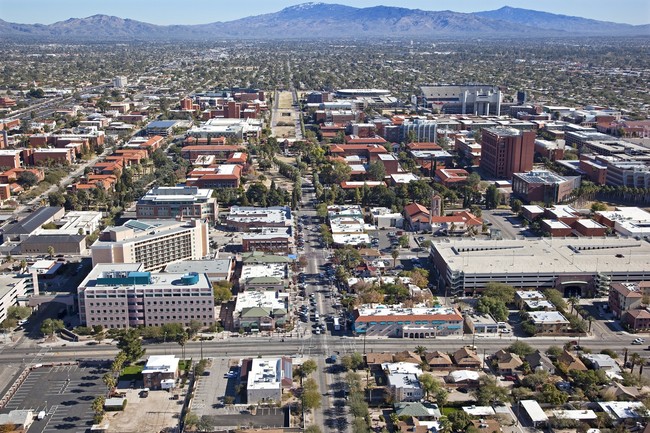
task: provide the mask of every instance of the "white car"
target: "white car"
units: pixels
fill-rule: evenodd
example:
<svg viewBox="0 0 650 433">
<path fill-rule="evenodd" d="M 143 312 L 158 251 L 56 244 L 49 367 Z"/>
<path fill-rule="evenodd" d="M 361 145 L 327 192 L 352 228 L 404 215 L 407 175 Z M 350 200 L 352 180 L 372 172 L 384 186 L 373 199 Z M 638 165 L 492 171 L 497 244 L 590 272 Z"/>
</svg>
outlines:
<svg viewBox="0 0 650 433">
<path fill-rule="evenodd" d="M 633 346 L 634 345 L 640 345 L 644 343 L 646 341 L 642 338 L 637 338 L 632 341 Z"/>
</svg>

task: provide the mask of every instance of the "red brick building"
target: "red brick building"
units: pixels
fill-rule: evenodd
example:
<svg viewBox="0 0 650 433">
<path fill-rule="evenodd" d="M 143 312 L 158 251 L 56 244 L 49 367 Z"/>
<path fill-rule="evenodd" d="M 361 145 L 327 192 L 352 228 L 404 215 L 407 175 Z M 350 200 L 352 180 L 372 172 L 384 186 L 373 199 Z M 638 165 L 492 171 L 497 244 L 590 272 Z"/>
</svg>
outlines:
<svg viewBox="0 0 650 433">
<path fill-rule="evenodd" d="M 436 176 L 437 180 L 445 186 L 450 187 L 465 184 L 470 173 L 463 169 L 452 169 L 440 168 L 436 170 Z"/>
<path fill-rule="evenodd" d="M 10 169 L 17 168 L 21 166 L 21 154 L 22 150 L 18 149 L 4 149 L 0 151 L 0 167 L 6 169 Z"/>
<path fill-rule="evenodd" d="M 488 128 L 482 130 L 481 155 L 480 167 L 489 175 L 499 179 L 511 179 L 514 173 L 528 172 L 533 169 L 534 151 L 534 143 L 536 135 L 534 131 L 522 131 L 511 128 Z"/>
</svg>

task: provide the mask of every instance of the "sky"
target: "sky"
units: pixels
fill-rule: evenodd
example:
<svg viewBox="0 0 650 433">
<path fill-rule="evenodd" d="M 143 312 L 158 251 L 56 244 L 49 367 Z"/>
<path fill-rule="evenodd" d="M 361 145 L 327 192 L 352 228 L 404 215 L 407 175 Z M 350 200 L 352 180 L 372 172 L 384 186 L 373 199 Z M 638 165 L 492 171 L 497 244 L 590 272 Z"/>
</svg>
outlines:
<svg viewBox="0 0 650 433">
<path fill-rule="evenodd" d="M 31 0 L 0 0 L 0 19 L 11 22 L 49 24 L 71 18 L 80 18 L 98 14 L 112 15 L 122 18 L 129 18 L 154 24 L 202 24 L 219 21 L 228 21 L 248 16 L 276 12 L 285 7 L 306 2 L 299 0 L 246 0 L 239 2 L 227 0 Z M 633 24 L 650 24 L 650 0 L 522 0 L 427 0 L 323 0 L 322 3 L 335 3 L 358 7 L 385 5 L 427 10 L 450 10 L 458 12 L 473 12 L 497 9 L 505 5 L 560 14 L 577 16 L 599 20 Z"/>
</svg>

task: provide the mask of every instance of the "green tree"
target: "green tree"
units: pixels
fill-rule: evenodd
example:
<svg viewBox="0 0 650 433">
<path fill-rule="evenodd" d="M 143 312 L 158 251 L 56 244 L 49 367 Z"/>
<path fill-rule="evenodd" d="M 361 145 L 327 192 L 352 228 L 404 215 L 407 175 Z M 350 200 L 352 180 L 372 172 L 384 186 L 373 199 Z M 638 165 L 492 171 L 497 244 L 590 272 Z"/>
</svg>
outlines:
<svg viewBox="0 0 650 433">
<path fill-rule="evenodd" d="M 535 351 L 529 344 L 523 341 L 516 341 L 509 346 L 507 350 L 511 353 L 519 355 L 520 357 L 524 357 L 531 354 Z"/>
<path fill-rule="evenodd" d="M 7 310 L 7 317 L 12 319 L 21 320 L 25 319 L 32 314 L 32 308 L 25 306 L 20 306 L 16 305 L 14 306 L 10 306 Z"/>
<path fill-rule="evenodd" d="M 316 425 L 312 424 L 305 428 L 304 433 L 322 433 L 322 431 L 320 427 Z"/>
<path fill-rule="evenodd" d="M 595 213 L 600 211 L 604 211 L 608 210 L 608 206 L 604 203 L 600 202 L 593 202 L 590 209 L 592 213 Z"/>
<path fill-rule="evenodd" d="M 135 362 L 145 355 L 146 350 L 142 346 L 142 342 L 137 330 L 130 327 L 119 339 L 117 344 L 117 348 L 124 352 L 126 358 L 126 362 L 131 363 Z"/>
<path fill-rule="evenodd" d="M 486 296 L 498 299 L 507 304 L 514 302 L 515 292 L 515 288 L 509 285 L 503 283 L 493 282 L 489 282 L 485 285 L 485 289 L 482 296 Z"/>
<path fill-rule="evenodd" d="M 391 256 L 393 259 L 393 267 L 396 267 L 396 261 L 400 254 L 398 250 L 397 249 L 393 249 L 391 252 Z"/>
<path fill-rule="evenodd" d="M 185 330 L 182 331 L 182 332 L 177 335 L 176 342 L 181 346 L 182 352 L 182 359 L 185 359 L 185 346 L 189 338 L 189 336 Z"/>
<path fill-rule="evenodd" d="M 233 295 L 230 286 L 229 288 L 230 283 L 225 281 L 219 281 L 214 283 L 213 284 L 213 292 L 215 303 L 219 304 L 230 301 Z"/>
<path fill-rule="evenodd" d="M 499 386 L 495 377 L 491 376 L 482 376 L 479 381 L 479 387 L 473 392 L 479 405 L 490 405 L 496 402 L 509 402 L 509 394 L 507 389 Z"/>
<path fill-rule="evenodd" d="M 488 297 L 483 296 L 478 302 L 476 310 L 484 314 L 490 314 L 495 320 L 500 321 L 504 321 L 508 319 L 509 311 L 505 303 L 501 300 L 496 298 Z"/>
<path fill-rule="evenodd" d="M 48 246 L 47 248 L 47 252 L 49 256 L 50 259 L 54 257 L 55 253 L 55 250 L 53 246 Z"/>
<path fill-rule="evenodd" d="M 347 245 L 342 248 L 336 249 L 334 252 L 334 261 L 344 267 L 348 269 L 352 269 L 356 267 L 361 261 L 361 256 L 358 250 L 350 246 Z"/>
<path fill-rule="evenodd" d="M 29 171 L 23 171 L 18 174 L 17 179 L 17 183 L 24 187 L 24 188 L 28 189 L 36 185 L 39 181 L 37 176 L 33 172 Z"/>
<path fill-rule="evenodd" d="M 309 390 L 302 393 L 302 403 L 304 408 L 308 410 L 317 409 L 321 407 L 322 402 L 320 393 L 316 390 Z"/>
<path fill-rule="evenodd" d="M 521 200 L 517 199 L 516 199 L 514 200 L 513 200 L 511 205 L 511 209 L 513 213 L 518 214 L 520 213 L 523 207 L 523 203 Z"/>
<path fill-rule="evenodd" d="M 492 184 L 486 189 L 485 196 L 485 205 L 487 209 L 496 209 L 501 201 L 501 195 L 496 185 Z"/>
<path fill-rule="evenodd" d="M 366 171 L 369 180 L 378 181 L 383 181 L 386 176 L 386 170 L 384 164 L 379 161 L 377 161 L 370 164 L 369 165 Z"/>
<path fill-rule="evenodd" d="M 423 357 L 426 353 L 427 350 L 425 346 L 419 345 L 417 346 L 416 346 L 414 351 L 418 356 Z"/>
<path fill-rule="evenodd" d="M 558 389 L 554 384 L 550 383 L 545 383 L 542 388 L 541 399 L 542 402 L 557 405 L 561 405 L 567 402 L 569 395 L 566 393 Z"/>
<path fill-rule="evenodd" d="M 567 304 L 564 300 L 562 294 L 558 290 L 554 289 L 544 289 L 544 294 L 549 302 L 553 303 L 557 309 L 561 312 L 565 312 L 567 308 Z"/>
<path fill-rule="evenodd" d="M 103 382 L 106 386 L 109 391 L 113 389 L 116 385 L 117 381 L 115 377 L 111 372 L 108 372 L 103 375 L 102 380 Z"/>
<path fill-rule="evenodd" d="M 53 336 L 57 332 L 65 328 L 65 326 L 62 320 L 48 318 L 43 321 L 39 330 L 45 335 Z"/>
<path fill-rule="evenodd" d="M 465 411 L 461 410 L 457 410 L 447 415 L 447 417 L 452 426 L 453 431 L 464 432 L 471 424 L 471 417 Z"/>
<path fill-rule="evenodd" d="M 403 235 L 398 238 L 399 246 L 403 248 L 408 248 L 408 247 L 410 244 L 408 235 Z"/>
</svg>

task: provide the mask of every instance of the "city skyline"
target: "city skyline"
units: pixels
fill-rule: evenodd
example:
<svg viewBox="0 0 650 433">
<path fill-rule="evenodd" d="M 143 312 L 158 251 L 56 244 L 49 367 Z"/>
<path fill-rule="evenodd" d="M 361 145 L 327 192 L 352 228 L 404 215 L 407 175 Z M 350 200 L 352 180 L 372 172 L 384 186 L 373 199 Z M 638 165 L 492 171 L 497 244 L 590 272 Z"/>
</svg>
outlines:
<svg viewBox="0 0 650 433">
<path fill-rule="evenodd" d="M 71 18 L 82 18 L 98 14 L 117 16 L 159 25 L 182 24 L 204 24 L 222 21 L 230 21 L 249 16 L 273 13 L 290 6 L 306 3 L 298 0 L 252 0 L 245 9 L 239 5 L 226 3 L 218 4 L 204 0 L 198 0 L 191 9 L 183 6 L 179 2 L 170 0 L 133 2 L 124 0 L 89 2 L 77 0 L 62 0 L 55 2 L 47 0 L 0 0 L 0 19 L 11 22 L 49 24 Z M 321 2 L 332 4 L 342 4 L 361 8 L 381 5 L 433 11 L 448 10 L 465 13 L 492 10 L 508 6 L 605 21 L 638 25 L 650 23 L 650 4 L 643 0 L 627 0 L 617 3 L 601 0 L 588 1 L 580 0 L 568 2 L 557 0 L 552 0 L 542 3 L 530 0 L 511 1 L 495 0 L 457 2 L 449 0 L 441 0 L 433 2 L 424 0 L 340 0 Z"/>
</svg>

